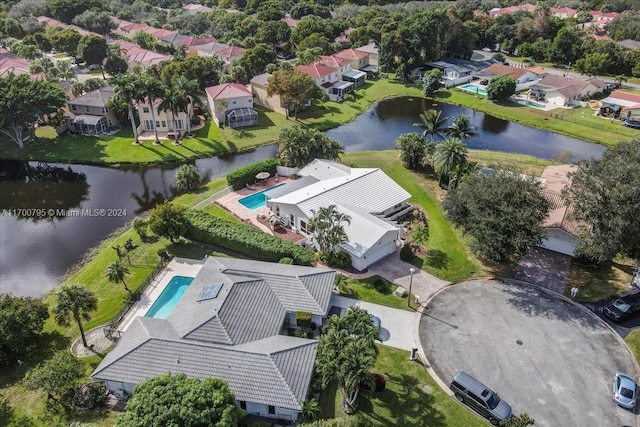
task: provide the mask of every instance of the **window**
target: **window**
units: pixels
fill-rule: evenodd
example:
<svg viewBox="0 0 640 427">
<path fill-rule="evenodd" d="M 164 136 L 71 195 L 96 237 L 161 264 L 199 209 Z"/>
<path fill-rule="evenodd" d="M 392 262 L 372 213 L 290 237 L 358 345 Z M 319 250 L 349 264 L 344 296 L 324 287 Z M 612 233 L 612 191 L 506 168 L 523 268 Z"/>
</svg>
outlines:
<svg viewBox="0 0 640 427">
<path fill-rule="evenodd" d="M 108 113 L 108 108 L 104 107 L 102 109 L 102 113 L 104 114 Z"/>
<path fill-rule="evenodd" d="M 306 234 L 307 232 L 307 225 L 306 221 L 300 220 L 300 231 Z"/>
<path fill-rule="evenodd" d="M 156 127 L 160 127 L 160 122 L 158 121 L 154 122 L 156 123 Z"/>
<path fill-rule="evenodd" d="M 237 103 L 236 100 L 233 100 L 232 103 L 233 104 L 235 105 Z"/>
<path fill-rule="evenodd" d="M 177 120 L 176 119 L 176 124 L 175 128 L 176 130 L 180 130 L 184 129 L 183 124 L 183 120 L 179 120 L 181 119 Z"/>
<path fill-rule="evenodd" d="M 269 414 L 275 414 L 275 407 L 270 405 L 268 409 Z"/>
<path fill-rule="evenodd" d="M 90 110 L 88 106 L 85 106 L 85 110 L 86 112 L 90 112 Z"/>
<path fill-rule="evenodd" d="M 77 106 L 75 104 L 71 104 L 71 110 L 73 111 L 77 111 Z"/>
<path fill-rule="evenodd" d="M 154 124 L 152 120 L 145 120 L 145 128 L 148 130 L 153 130 L 154 128 Z"/>
<path fill-rule="evenodd" d="M 241 409 L 246 410 L 246 401 L 241 401 L 239 402 L 240 404 Z"/>
<path fill-rule="evenodd" d="M 150 112 L 149 107 L 145 107 L 147 106 L 143 107 L 143 111 L 144 113 L 148 113 Z"/>
<path fill-rule="evenodd" d="M 166 121 L 163 120 L 161 123 L 162 123 L 162 126 L 163 128 L 166 127 Z"/>
</svg>

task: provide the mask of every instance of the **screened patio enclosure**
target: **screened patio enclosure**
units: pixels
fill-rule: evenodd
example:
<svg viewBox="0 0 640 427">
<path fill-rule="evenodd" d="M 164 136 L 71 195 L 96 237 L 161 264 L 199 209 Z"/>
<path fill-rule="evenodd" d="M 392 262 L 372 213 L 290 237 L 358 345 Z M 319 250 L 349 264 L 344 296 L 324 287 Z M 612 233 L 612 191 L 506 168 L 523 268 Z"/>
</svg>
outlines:
<svg viewBox="0 0 640 427">
<path fill-rule="evenodd" d="M 106 133 L 108 128 L 105 117 L 103 116 L 82 115 L 66 116 L 67 128 L 73 133 L 85 135 L 100 135 Z"/>
<path fill-rule="evenodd" d="M 258 112 L 252 108 L 246 107 L 235 109 L 226 112 L 226 123 L 228 127 L 234 128 L 239 127 L 256 125 L 258 122 Z"/>
</svg>

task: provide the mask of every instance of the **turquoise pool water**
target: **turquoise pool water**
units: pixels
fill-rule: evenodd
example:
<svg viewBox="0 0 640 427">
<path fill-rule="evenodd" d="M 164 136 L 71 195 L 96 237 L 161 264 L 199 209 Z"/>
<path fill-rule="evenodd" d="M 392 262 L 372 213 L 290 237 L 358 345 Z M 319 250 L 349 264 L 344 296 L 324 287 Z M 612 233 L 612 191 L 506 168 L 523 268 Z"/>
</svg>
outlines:
<svg viewBox="0 0 640 427">
<path fill-rule="evenodd" d="M 487 95 L 487 91 L 483 88 L 472 84 L 466 84 L 458 87 L 461 89 L 470 92 L 485 95 Z"/>
<path fill-rule="evenodd" d="M 190 277 L 180 276 L 174 276 L 167 285 L 157 300 L 153 304 L 144 317 L 150 317 L 154 318 L 165 319 L 169 316 L 188 288 L 194 279 Z"/>
<path fill-rule="evenodd" d="M 270 188 L 250 195 L 242 198 L 238 200 L 240 204 L 251 210 L 257 209 L 266 205 L 267 199 L 264 193 L 281 186 L 286 184 L 282 183 Z"/>
<path fill-rule="evenodd" d="M 527 105 L 532 107 L 541 109 L 545 109 L 545 106 L 536 102 L 532 101 L 527 101 Z"/>
</svg>

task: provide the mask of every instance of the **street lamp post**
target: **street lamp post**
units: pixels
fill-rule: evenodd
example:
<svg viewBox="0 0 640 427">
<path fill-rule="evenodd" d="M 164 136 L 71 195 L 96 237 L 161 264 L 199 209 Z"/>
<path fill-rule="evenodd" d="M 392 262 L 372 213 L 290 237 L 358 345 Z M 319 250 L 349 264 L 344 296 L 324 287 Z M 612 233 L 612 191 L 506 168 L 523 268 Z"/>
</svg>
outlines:
<svg viewBox="0 0 640 427">
<path fill-rule="evenodd" d="M 415 267 L 414 269 L 413 267 L 409 269 L 410 273 L 410 282 L 409 289 L 408 302 L 408 306 L 410 307 L 412 288 L 413 275 L 415 272 Z"/>
</svg>

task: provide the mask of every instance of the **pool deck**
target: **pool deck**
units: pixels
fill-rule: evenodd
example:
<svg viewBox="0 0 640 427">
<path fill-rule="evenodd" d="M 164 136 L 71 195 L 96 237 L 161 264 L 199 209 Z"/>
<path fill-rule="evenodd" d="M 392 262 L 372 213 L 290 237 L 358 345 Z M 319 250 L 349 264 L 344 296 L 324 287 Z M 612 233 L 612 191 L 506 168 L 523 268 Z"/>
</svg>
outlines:
<svg viewBox="0 0 640 427">
<path fill-rule="evenodd" d="M 202 267 L 202 261 L 194 260 L 174 259 L 168 263 L 166 267 L 161 271 L 145 290 L 138 301 L 132 307 L 128 312 L 118 327 L 118 331 L 123 332 L 128 328 L 136 317 L 140 316 L 144 316 L 151 306 L 155 302 L 174 276 L 195 277 Z"/>
<path fill-rule="evenodd" d="M 261 223 L 258 219 L 261 216 L 268 218 L 273 214 L 266 205 L 262 207 L 252 210 L 240 204 L 238 200 L 242 198 L 271 188 L 280 184 L 287 183 L 291 179 L 280 177 L 278 183 L 273 176 L 262 183 L 254 185 L 255 189 L 253 190 L 246 188 L 231 192 L 219 198 L 215 202 L 231 213 L 245 223 L 250 223 L 266 233 L 274 235 L 273 231 L 266 225 Z"/>
</svg>

